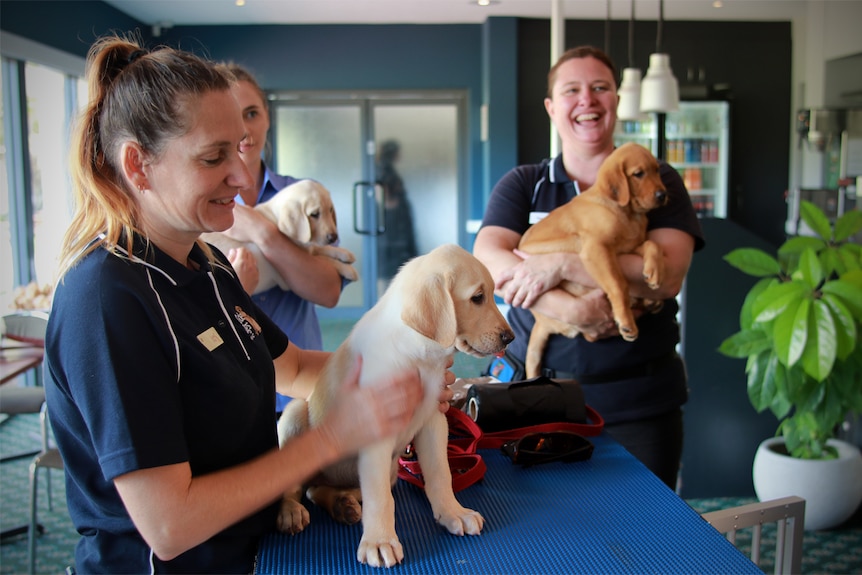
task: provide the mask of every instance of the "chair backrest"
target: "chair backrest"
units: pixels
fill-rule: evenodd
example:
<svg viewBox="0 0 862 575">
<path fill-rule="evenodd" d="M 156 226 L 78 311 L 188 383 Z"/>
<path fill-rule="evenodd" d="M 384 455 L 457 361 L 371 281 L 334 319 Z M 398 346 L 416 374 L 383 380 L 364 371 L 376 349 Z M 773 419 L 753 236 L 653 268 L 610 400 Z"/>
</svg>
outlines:
<svg viewBox="0 0 862 575">
<path fill-rule="evenodd" d="M 3 316 L 2 335 L 7 338 L 39 346 L 44 346 L 46 332 L 48 319 L 48 313 L 40 311 L 20 311 Z"/>
<path fill-rule="evenodd" d="M 751 555 L 752 561 L 759 566 L 761 555 L 763 524 L 776 523 L 775 560 L 775 574 L 796 574 L 801 572 L 804 523 L 805 500 L 795 496 L 734 507 L 702 514 L 703 518 L 719 531 L 726 534 L 729 541 L 735 545 L 737 531 L 752 528 Z"/>
</svg>

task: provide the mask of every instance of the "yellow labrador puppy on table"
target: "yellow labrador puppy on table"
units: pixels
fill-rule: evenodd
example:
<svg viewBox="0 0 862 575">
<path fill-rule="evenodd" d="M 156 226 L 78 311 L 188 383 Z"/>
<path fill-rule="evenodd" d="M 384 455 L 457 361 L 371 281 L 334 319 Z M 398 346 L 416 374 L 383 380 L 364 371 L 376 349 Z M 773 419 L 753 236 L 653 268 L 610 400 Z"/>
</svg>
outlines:
<svg viewBox="0 0 862 575">
<path fill-rule="evenodd" d="M 493 298 L 494 282 L 488 270 L 472 255 L 456 245 L 444 245 L 403 265 L 378 303 L 361 318 L 347 338 L 331 357 L 308 401 L 296 399 L 289 403 L 278 423 L 280 443 L 319 423 L 359 357 L 363 358 L 359 385 L 370 385 L 411 368 L 418 370 L 425 389 L 424 399 L 408 429 L 399 436 L 380 442 L 360 452 L 357 458 L 342 461 L 322 471 L 310 484 L 306 495 L 315 503 L 327 509 L 336 520 L 352 524 L 362 519 L 363 531 L 356 559 L 372 566 L 391 566 L 402 561 L 404 553 L 395 530 L 395 515 L 392 488 L 397 477 L 398 457 L 412 440 L 425 481 L 425 490 L 434 518 L 452 534 L 479 534 L 485 521 L 478 512 L 460 506 L 454 495 L 447 455 L 448 429 L 445 415 L 437 409 L 437 400 L 447 365 L 456 349 L 478 357 L 502 353 L 515 336 L 497 307 Z M 309 513 L 301 503 L 302 486 L 285 496 L 279 521 L 281 530 L 297 534 L 309 524 Z"/>
</svg>

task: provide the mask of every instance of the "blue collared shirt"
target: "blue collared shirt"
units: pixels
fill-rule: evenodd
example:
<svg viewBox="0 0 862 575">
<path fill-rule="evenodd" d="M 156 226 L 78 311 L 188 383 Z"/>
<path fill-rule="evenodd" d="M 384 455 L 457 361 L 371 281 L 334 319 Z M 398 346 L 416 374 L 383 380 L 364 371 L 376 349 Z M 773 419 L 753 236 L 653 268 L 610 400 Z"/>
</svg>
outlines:
<svg viewBox="0 0 862 575">
<path fill-rule="evenodd" d="M 295 345 L 303 349 L 319 350 L 323 348 L 321 331 L 314 303 L 299 297 L 295 292 L 285 291 L 277 286 L 252 297 L 253 301 L 284 331 Z M 263 184 L 257 198 L 257 204 L 268 200 L 285 187 L 300 180 L 294 177 L 275 174 L 266 166 Z M 276 393 L 276 411 L 280 413 L 291 398 Z M 237 202 L 242 203 L 241 197 L 237 195 Z"/>
</svg>

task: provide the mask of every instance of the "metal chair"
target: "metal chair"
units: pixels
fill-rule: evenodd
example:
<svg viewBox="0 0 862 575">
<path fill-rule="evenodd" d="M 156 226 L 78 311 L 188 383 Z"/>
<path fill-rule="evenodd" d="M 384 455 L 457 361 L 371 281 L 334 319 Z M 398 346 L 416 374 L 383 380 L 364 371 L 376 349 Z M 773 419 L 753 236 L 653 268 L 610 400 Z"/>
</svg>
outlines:
<svg viewBox="0 0 862 575">
<path fill-rule="evenodd" d="M 735 545 L 737 531 L 752 528 L 751 560 L 759 566 L 761 554 L 761 542 L 762 526 L 769 523 L 777 523 L 777 529 L 775 555 L 775 574 L 797 574 L 801 572 L 804 525 L 805 499 L 794 496 L 734 507 L 702 514 L 703 518 L 720 532 L 726 533 L 728 540 Z"/>
<path fill-rule="evenodd" d="M 19 311 L 2 317 L 2 338 L 14 343 L 13 347 L 44 347 L 44 342 L 48 319 L 48 313 L 37 311 Z M 39 413 L 45 400 L 45 393 L 42 384 L 42 368 L 40 364 L 32 372 L 30 385 L 5 385 L 0 388 L 0 413 L 10 416 Z M 0 462 L 36 455 L 40 451 L 36 450 L 4 457 Z"/>
<path fill-rule="evenodd" d="M 43 527 L 37 523 L 37 473 L 40 468 L 46 469 L 46 489 L 49 509 L 53 509 L 53 503 L 50 476 L 50 469 L 63 469 L 63 463 L 58 450 L 51 446 L 44 388 L 42 384 L 43 369 L 41 365 L 34 370 L 35 377 L 32 385 L 16 386 L 7 386 L 0 389 L 0 412 L 11 416 L 29 413 L 34 414 L 38 413 L 40 418 L 41 446 L 39 450 L 16 455 L 3 459 L 6 461 L 26 456 L 35 456 L 29 467 L 30 503 L 30 518 L 27 526 L 10 530 L 4 534 L 5 536 L 27 532 L 30 574 L 35 572 L 35 558 L 36 534 L 43 531 Z M 40 311 L 20 311 L 3 317 L 3 338 L 25 345 L 44 347 L 48 318 L 48 314 Z"/>
<path fill-rule="evenodd" d="M 49 441 L 50 431 L 46 404 L 43 403 L 40 412 L 40 425 L 43 439 L 42 450 L 32 461 L 29 468 L 30 504 L 30 513 L 28 535 L 28 547 L 29 573 L 35 573 L 36 549 L 36 531 L 42 531 L 37 521 L 37 481 L 38 469 L 46 469 L 46 484 L 49 510 L 52 510 L 51 484 L 50 469 L 64 470 L 64 465 L 59 450 L 51 446 Z"/>
</svg>

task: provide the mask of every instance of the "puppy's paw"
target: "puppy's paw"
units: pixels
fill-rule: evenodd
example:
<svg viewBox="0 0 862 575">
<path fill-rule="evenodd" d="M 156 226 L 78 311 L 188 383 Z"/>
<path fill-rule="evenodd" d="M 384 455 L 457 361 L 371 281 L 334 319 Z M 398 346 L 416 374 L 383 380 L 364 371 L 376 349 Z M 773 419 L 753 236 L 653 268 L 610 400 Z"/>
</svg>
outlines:
<svg viewBox="0 0 862 575">
<path fill-rule="evenodd" d="M 310 517 L 308 511 L 300 502 L 286 497 L 282 501 L 281 508 L 277 520 L 277 527 L 279 531 L 294 535 L 299 533 L 307 527 L 310 522 Z"/>
<path fill-rule="evenodd" d="M 645 260 L 643 271 L 643 279 L 650 289 L 655 290 L 661 286 L 664 272 L 661 260 L 655 261 Z"/>
<path fill-rule="evenodd" d="M 336 498 L 332 506 L 331 513 L 332 517 L 337 521 L 344 524 L 350 525 L 360 522 L 362 515 L 362 506 L 356 498 L 349 494 L 345 494 Z"/>
<path fill-rule="evenodd" d="M 336 259 L 336 267 L 340 275 L 345 278 L 352 281 L 356 281 L 359 279 L 359 275 L 356 269 L 351 265 L 340 262 Z"/>
<path fill-rule="evenodd" d="M 321 255 L 329 257 L 339 262 L 350 264 L 354 263 L 356 259 L 354 254 L 350 250 L 338 246 L 326 245 L 308 244 L 308 248 L 311 253 L 315 255 Z"/>
<path fill-rule="evenodd" d="M 484 519 L 482 515 L 476 511 L 462 507 L 451 513 L 445 513 L 436 518 L 437 522 L 447 529 L 450 533 L 458 536 L 469 535 L 478 535 L 481 531 L 484 525 Z"/>
<path fill-rule="evenodd" d="M 333 248 L 338 251 L 332 257 L 342 262 L 348 264 L 353 264 L 356 260 L 355 255 L 349 250 L 337 246 Z"/>
<path fill-rule="evenodd" d="M 404 556 L 402 545 L 396 535 L 392 534 L 391 537 L 376 540 L 363 534 L 357 553 L 357 558 L 360 563 L 367 564 L 372 567 L 391 567 L 399 563 L 403 560 Z"/>
<path fill-rule="evenodd" d="M 633 323 L 631 326 L 627 326 L 619 325 L 619 331 L 624 340 L 631 342 L 635 341 L 638 337 L 639 333 L 637 328 Z"/>
<path fill-rule="evenodd" d="M 643 300 L 643 308 L 645 312 L 652 313 L 657 313 L 663 309 L 664 304 L 664 300 Z"/>
<path fill-rule="evenodd" d="M 645 282 L 650 289 L 655 290 L 659 289 L 661 285 L 661 280 L 659 279 L 657 274 L 647 274 L 645 269 L 645 272 L 643 278 Z"/>
<path fill-rule="evenodd" d="M 638 336 L 638 328 L 634 318 L 634 316 L 630 308 L 626 308 L 617 313 L 616 308 L 614 311 L 614 320 L 617 325 L 620 334 L 623 339 L 627 341 L 632 342 L 636 340 Z"/>
</svg>

